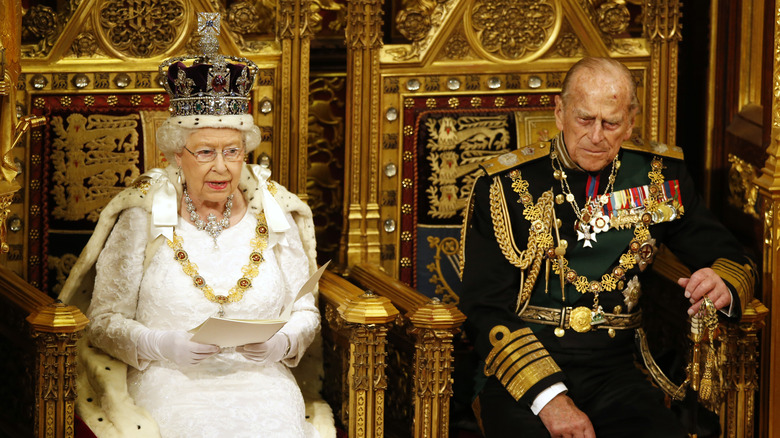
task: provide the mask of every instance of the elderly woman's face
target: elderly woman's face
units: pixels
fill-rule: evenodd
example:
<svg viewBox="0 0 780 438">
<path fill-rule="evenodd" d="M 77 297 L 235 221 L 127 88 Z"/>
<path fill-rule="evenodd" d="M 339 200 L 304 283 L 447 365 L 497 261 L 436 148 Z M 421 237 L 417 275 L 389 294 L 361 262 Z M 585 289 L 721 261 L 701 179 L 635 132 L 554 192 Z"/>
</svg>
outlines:
<svg viewBox="0 0 780 438">
<path fill-rule="evenodd" d="M 187 139 L 185 149 L 175 155 L 177 164 L 181 167 L 190 197 L 201 202 L 225 202 L 228 195 L 237 192 L 245 153 L 243 142 L 243 137 L 240 131 L 224 128 L 201 128 L 194 131 Z"/>
</svg>

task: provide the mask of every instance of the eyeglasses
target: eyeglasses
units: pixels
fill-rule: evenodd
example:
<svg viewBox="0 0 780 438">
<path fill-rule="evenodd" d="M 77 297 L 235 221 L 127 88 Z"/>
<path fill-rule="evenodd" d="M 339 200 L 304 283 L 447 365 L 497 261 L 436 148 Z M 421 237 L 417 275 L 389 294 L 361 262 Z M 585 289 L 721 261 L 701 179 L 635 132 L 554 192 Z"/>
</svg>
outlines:
<svg viewBox="0 0 780 438">
<path fill-rule="evenodd" d="M 218 153 L 221 153 L 225 161 L 233 162 L 241 160 L 244 152 L 244 148 L 228 148 L 224 149 L 220 152 L 214 149 L 201 149 L 194 152 L 189 150 L 187 147 L 184 147 L 185 150 L 194 156 L 197 162 L 202 163 L 206 163 L 214 161 L 216 158 Z"/>
</svg>

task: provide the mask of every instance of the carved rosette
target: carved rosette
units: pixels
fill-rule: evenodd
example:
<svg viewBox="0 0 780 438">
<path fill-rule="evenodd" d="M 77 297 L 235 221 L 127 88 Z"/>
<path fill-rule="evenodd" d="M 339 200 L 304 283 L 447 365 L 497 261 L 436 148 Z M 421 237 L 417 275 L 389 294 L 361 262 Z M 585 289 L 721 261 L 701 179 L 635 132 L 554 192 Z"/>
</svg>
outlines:
<svg viewBox="0 0 780 438">
<path fill-rule="evenodd" d="M 553 44 L 561 25 L 562 10 L 559 3 L 549 0 L 476 0 L 470 12 L 465 14 L 466 23 L 465 28 L 474 37 L 470 40 L 477 42 L 480 50 L 484 56 L 497 61 L 529 61 L 540 56 Z"/>
<path fill-rule="evenodd" d="M 108 44 L 119 54 L 135 58 L 143 58 L 152 57 L 164 54 L 178 39 L 185 28 L 184 24 L 188 9 L 182 0 L 109 0 L 102 5 L 96 15 L 96 28 L 103 36 Z"/>
<path fill-rule="evenodd" d="M 601 31 L 607 34 L 613 35 L 617 35 L 625 31 L 629 24 L 630 14 L 625 4 L 620 4 L 613 2 L 606 2 L 599 6 L 597 13 L 598 15 L 598 24 Z"/>
<path fill-rule="evenodd" d="M 50 7 L 42 5 L 34 5 L 27 11 L 22 20 L 22 43 L 38 40 L 36 44 L 25 44 L 22 48 L 22 56 L 31 58 L 47 56 L 61 30 L 62 25 L 60 16 Z"/>
<path fill-rule="evenodd" d="M 446 58 L 455 60 L 467 58 L 470 52 L 470 48 L 467 40 L 461 31 L 457 31 L 451 35 L 444 48 L 443 53 Z"/>
<path fill-rule="evenodd" d="M 231 4 L 227 11 L 226 21 L 231 30 L 241 34 L 258 33 L 267 31 L 274 28 L 274 11 L 261 2 L 251 2 L 246 0 Z"/>
<path fill-rule="evenodd" d="M 76 57 L 91 57 L 97 55 L 99 48 L 97 39 L 91 31 L 89 32 L 81 32 L 74 40 L 70 49 L 70 54 Z"/>
<path fill-rule="evenodd" d="M 560 36 L 556 45 L 556 54 L 562 57 L 574 57 L 579 54 L 582 50 L 582 45 L 580 41 L 575 34 L 571 32 L 568 32 Z"/>
<path fill-rule="evenodd" d="M 396 26 L 398 30 L 403 36 L 411 41 L 420 41 L 426 37 L 432 26 L 430 14 L 418 8 L 403 9 L 397 16 L 396 21 Z"/>
</svg>

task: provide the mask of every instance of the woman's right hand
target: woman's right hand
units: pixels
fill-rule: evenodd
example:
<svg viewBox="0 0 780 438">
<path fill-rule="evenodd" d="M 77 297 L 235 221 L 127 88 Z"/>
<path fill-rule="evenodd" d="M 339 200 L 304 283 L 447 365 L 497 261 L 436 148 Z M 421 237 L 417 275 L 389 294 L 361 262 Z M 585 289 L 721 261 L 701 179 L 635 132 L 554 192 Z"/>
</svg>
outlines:
<svg viewBox="0 0 780 438">
<path fill-rule="evenodd" d="M 218 346 L 214 345 L 196 343 L 189 340 L 193 335 L 185 331 L 177 330 L 154 330 L 150 329 L 142 334 L 139 338 L 137 346 L 138 354 L 140 358 L 150 360 L 168 360 L 180 366 L 184 367 L 194 365 L 207 358 L 215 354 L 220 350 Z"/>
</svg>

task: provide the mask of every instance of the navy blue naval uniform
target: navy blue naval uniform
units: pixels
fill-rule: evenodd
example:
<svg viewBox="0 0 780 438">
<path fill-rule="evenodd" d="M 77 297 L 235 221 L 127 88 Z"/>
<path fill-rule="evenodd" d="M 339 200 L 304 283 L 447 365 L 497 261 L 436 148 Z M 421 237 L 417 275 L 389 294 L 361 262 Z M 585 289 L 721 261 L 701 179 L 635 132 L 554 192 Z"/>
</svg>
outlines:
<svg viewBox="0 0 780 438">
<path fill-rule="evenodd" d="M 612 226 L 601 221 L 595 240 L 581 239 L 575 227 L 578 217 L 567 194 L 581 210 L 586 204 L 586 194 L 601 196 L 608 185 L 612 165 L 596 173 L 564 168 L 568 186 L 557 179 L 555 154 L 566 152 L 561 137 L 525 147 L 482 164 L 484 172 L 475 182 L 463 231 L 461 310 L 466 314 L 465 330 L 485 366 L 478 369 L 475 410 L 486 437 L 549 437 L 541 420 L 529 410 L 539 392 L 558 382 L 564 382 L 573 401 L 590 419 L 598 437 L 683 437 L 687 433 L 664 403 L 664 396 L 634 364 L 634 329 L 642 318 L 637 301 L 642 292 L 638 284 L 661 243 L 666 245 L 692 272 L 710 266 L 726 283 L 733 295 L 732 318 L 740 318 L 743 301 L 740 297 L 751 296 L 757 277 L 754 265 L 735 238 L 706 208 L 685 168 L 681 149 L 634 139 L 624 142 L 618 155 L 614 183 L 601 210 Z"/>
</svg>

